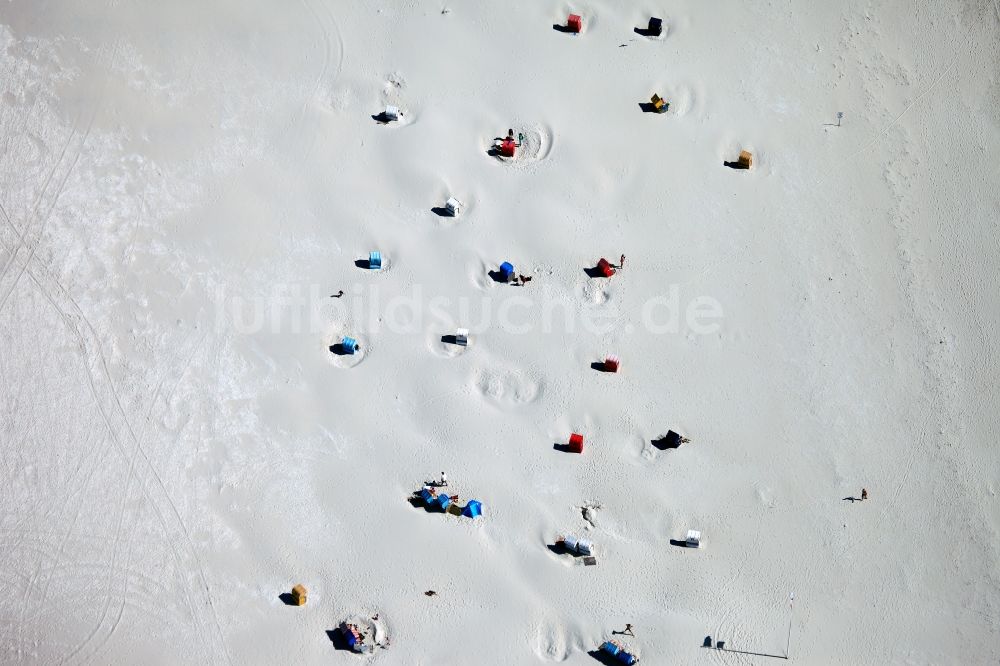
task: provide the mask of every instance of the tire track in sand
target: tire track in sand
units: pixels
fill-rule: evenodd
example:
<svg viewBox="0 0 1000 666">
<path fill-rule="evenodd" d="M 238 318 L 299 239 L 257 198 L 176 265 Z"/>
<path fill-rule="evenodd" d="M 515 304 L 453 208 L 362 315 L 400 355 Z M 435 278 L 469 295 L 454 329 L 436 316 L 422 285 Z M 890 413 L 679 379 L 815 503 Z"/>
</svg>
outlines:
<svg viewBox="0 0 1000 666">
<path fill-rule="evenodd" d="M 163 529 L 181 580 L 199 639 L 209 663 L 231 663 L 202 564 L 177 507 L 170 497 L 166 487 L 128 420 L 101 349 L 99 336 L 76 302 L 61 285 L 43 271 L 31 270 L 29 274 L 76 339 L 83 358 L 84 374 L 98 410 L 108 429 L 112 442 L 124 460 L 137 456 L 140 472 L 146 479 L 139 482 L 144 498 L 153 509 L 158 521 Z M 193 601 L 198 597 L 203 597 L 210 623 L 203 620 L 199 605 Z M 72 650 L 70 654 L 78 654 L 98 632 L 94 631 L 85 642 Z M 191 573 L 195 578 L 193 583 L 186 578 Z M 129 456 L 129 446 L 134 450 Z"/>
</svg>

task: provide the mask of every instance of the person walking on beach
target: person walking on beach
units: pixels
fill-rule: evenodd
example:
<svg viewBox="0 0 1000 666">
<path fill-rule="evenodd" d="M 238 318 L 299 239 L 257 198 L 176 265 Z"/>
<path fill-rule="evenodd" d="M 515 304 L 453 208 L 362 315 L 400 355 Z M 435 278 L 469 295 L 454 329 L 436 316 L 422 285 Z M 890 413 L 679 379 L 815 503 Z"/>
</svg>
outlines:
<svg viewBox="0 0 1000 666">
<path fill-rule="evenodd" d="M 441 472 L 441 477 L 439 485 L 443 487 L 448 485 L 447 481 L 447 477 L 444 471 Z"/>
<path fill-rule="evenodd" d="M 868 499 L 868 493 L 866 488 L 862 488 L 861 496 L 861 500 L 863 501 Z"/>
<path fill-rule="evenodd" d="M 625 256 L 623 253 L 620 258 L 620 262 L 618 268 L 621 269 L 624 267 Z"/>
<path fill-rule="evenodd" d="M 627 634 L 634 637 L 634 634 L 632 630 L 632 625 L 627 623 L 626 626 L 625 630 L 621 632 L 623 636 Z"/>
</svg>

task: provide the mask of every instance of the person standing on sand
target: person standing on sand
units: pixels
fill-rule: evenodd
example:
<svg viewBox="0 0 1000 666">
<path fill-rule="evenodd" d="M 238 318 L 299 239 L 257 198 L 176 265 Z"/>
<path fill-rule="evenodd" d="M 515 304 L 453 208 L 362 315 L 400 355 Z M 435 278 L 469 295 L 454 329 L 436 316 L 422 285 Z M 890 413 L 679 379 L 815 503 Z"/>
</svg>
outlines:
<svg viewBox="0 0 1000 666">
<path fill-rule="evenodd" d="M 868 493 L 866 488 L 862 488 L 861 499 L 863 501 L 868 499 Z"/>
<path fill-rule="evenodd" d="M 447 477 L 444 471 L 441 472 L 441 477 L 439 485 L 443 487 L 448 485 L 447 481 Z"/>
<path fill-rule="evenodd" d="M 624 267 L 625 256 L 623 253 L 620 258 L 620 262 L 618 268 L 621 269 Z"/>
<path fill-rule="evenodd" d="M 626 626 L 625 630 L 621 632 L 623 636 L 624 635 L 626 634 L 634 637 L 634 634 L 632 630 L 632 625 L 630 624 L 626 624 Z"/>
</svg>

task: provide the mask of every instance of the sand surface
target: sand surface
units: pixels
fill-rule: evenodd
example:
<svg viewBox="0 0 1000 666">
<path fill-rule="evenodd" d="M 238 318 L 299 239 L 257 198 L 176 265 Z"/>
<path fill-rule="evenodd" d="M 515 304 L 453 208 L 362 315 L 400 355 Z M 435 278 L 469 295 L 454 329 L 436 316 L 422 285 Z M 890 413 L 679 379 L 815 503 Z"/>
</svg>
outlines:
<svg viewBox="0 0 1000 666">
<path fill-rule="evenodd" d="M 642 2 L 231 0 L 200 2 L 10 0 L 0 4 L 0 533 L 0 663 L 176 663 L 597 664 L 590 652 L 630 622 L 636 634 L 621 639 L 648 664 L 765 664 L 786 653 L 798 664 L 996 664 L 1000 659 L 1000 458 L 997 450 L 1000 194 L 1000 6 L 993 0 L 922 2 Z M 484 503 L 479 519 L 425 512 L 405 499 L 445 469 L 451 493 Z M 337 650 L 326 632 L 374 614 L 390 646 L 364 657 Z M 548 547 L 568 533 L 594 541 L 597 567 Z M 486 154 L 509 127 L 525 137 L 514 161 Z M 489 275 L 505 260 L 534 279 L 523 288 L 497 282 Z M 584 270 L 625 253 L 626 267 L 609 280 Z M 310 590 L 306 607 L 289 607 L 278 597 L 300 582 Z M 585 18 L 580 36 L 552 29 L 573 10 Z M 676 450 L 653 446 L 670 428 L 692 439 Z M 634 33 L 653 14 L 665 20 L 660 39 Z M 558 450 L 573 431 L 586 436 L 582 456 Z M 754 153 L 751 171 L 724 168 L 744 148 Z M 689 529 L 702 530 L 702 549 L 673 546 Z M 606 353 L 622 358 L 618 375 L 593 370 Z M 345 334 L 359 340 L 358 355 L 330 353 Z M 666 114 L 642 112 L 653 92 L 671 102 Z M 381 272 L 360 267 L 371 249 L 384 253 Z M 439 213 L 449 195 L 466 206 L 455 219 Z M 399 123 L 374 120 L 387 104 L 403 109 Z M 470 328 L 468 348 L 441 338 Z M 727 652 L 702 648 L 705 637 L 725 641 Z"/>
</svg>

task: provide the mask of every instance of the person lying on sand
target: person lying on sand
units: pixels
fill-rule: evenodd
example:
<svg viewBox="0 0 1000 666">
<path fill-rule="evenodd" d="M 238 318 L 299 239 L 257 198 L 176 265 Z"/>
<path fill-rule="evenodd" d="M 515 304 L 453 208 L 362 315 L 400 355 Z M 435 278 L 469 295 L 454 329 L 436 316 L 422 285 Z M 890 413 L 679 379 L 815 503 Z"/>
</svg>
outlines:
<svg viewBox="0 0 1000 666">
<path fill-rule="evenodd" d="M 532 280 L 534 278 L 532 276 L 518 275 L 518 277 L 521 281 L 523 287 L 526 283 Z"/>
</svg>

